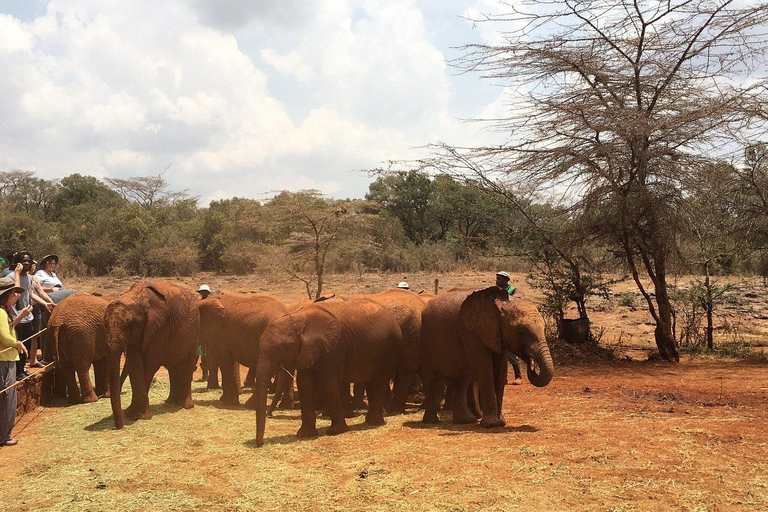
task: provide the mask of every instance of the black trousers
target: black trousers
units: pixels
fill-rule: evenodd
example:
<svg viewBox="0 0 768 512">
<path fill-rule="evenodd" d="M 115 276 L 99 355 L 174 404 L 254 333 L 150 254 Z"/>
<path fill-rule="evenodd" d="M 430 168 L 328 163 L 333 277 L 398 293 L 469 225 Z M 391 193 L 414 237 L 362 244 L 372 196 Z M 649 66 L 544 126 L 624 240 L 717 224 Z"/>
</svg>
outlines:
<svg viewBox="0 0 768 512">
<path fill-rule="evenodd" d="M 19 323 L 15 328 L 17 339 L 20 341 L 30 337 L 36 332 L 33 323 L 29 322 L 30 323 Z M 19 353 L 20 359 L 16 363 L 16 373 L 17 377 L 23 373 L 27 358 L 23 353 Z M 31 349 L 31 339 L 24 344 L 29 352 Z"/>
</svg>

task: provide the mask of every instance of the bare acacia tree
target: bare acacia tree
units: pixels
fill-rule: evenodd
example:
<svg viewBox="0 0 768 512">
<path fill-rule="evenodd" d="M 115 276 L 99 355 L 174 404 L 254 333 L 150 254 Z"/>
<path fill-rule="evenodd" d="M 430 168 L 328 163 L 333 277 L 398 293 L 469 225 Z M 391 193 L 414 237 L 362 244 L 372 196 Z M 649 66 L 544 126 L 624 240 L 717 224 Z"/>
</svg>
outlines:
<svg viewBox="0 0 768 512">
<path fill-rule="evenodd" d="M 126 179 L 116 178 L 106 178 L 106 182 L 125 199 L 130 202 L 134 202 L 146 210 L 151 210 L 159 206 L 172 205 L 189 197 L 186 191 L 171 191 L 167 182 L 163 177 L 164 171 L 156 176 L 149 176 L 131 177 Z"/>
<path fill-rule="evenodd" d="M 287 269 L 288 273 L 295 279 L 304 283 L 309 299 L 318 299 L 322 295 L 324 283 L 326 258 L 329 250 L 336 242 L 340 229 L 348 218 L 348 207 L 342 202 L 324 198 L 317 190 L 307 190 L 294 193 L 283 192 L 271 201 L 271 206 L 282 212 L 280 217 L 287 221 L 290 234 L 288 239 L 293 257 Z"/>
<path fill-rule="evenodd" d="M 465 149 L 465 154 L 483 161 L 481 167 L 492 179 L 519 180 L 563 193 L 578 208 L 594 217 L 593 236 L 613 246 L 622 256 L 656 323 L 655 340 L 662 357 L 673 362 L 680 360 L 672 331 L 672 311 L 667 286 L 668 265 L 680 227 L 676 220 L 684 193 L 684 178 L 693 176 L 714 156 L 722 156 L 732 142 L 763 127 L 768 80 L 751 72 L 766 64 L 768 5 L 726 0 L 635 0 L 532 0 L 506 3 L 510 13 L 475 21 L 500 21 L 513 28 L 499 45 L 468 45 L 459 65 L 505 85 L 516 95 L 507 118 L 494 121 L 498 128 L 512 134 L 509 142 L 501 146 Z"/>
</svg>

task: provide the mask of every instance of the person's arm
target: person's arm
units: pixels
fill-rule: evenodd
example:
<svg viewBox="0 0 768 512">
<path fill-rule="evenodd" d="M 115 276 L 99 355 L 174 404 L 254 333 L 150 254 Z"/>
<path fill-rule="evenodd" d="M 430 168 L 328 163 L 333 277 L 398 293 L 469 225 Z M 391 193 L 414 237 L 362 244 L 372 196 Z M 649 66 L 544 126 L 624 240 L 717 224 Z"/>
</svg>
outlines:
<svg viewBox="0 0 768 512">
<path fill-rule="evenodd" d="M 13 327 L 16 327 L 21 321 L 23 319 L 28 315 L 31 313 L 33 308 L 31 304 L 21 309 L 16 317 L 12 319 Z"/>
<path fill-rule="evenodd" d="M 27 351 L 23 343 L 19 342 L 12 332 L 7 320 L 7 314 L 4 310 L 0 315 L 0 350 L 4 350 L 12 348 L 16 348 L 17 351 L 21 353 L 27 354 Z"/>
<path fill-rule="evenodd" d="M 29 291 L 30 299 L 43 306 L 50 312 L 52 311 L 55 304 L 53 300 L 47 294 L 43 289 L 40 283 L 38 278 L 34 276 L 30 276 L 32 282 Z"/>
<path fill-rule="evenodd" d="M 44 270 L 39 270 L 33 275 L 40 281 L 40 285 L 43 291 L 47 293 L 56 291 L 57 287 L 55 285 L 51 285 L 47 286 L 43 284 L 43 280 L 47 275 Z M 54 276 L 49 276 L 52 278 Z"/>
</svg>

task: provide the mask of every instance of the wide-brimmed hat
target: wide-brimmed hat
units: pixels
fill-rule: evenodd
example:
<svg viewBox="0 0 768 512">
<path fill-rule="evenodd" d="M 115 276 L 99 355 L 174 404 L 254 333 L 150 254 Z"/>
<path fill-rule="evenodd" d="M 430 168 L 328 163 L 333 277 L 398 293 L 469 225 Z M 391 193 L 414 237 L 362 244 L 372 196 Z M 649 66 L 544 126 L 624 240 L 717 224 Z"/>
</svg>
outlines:
<svg viewBox="0 0 768 512">
<path fill-rule="evenodd" d="M 410 288 L 408 284 L 408 283 L 403 281 L 403 282 L 398 283 L 397 288 L 402 289 L 408 289 Z"/>
<path fill-rule="evenodd" d="M 59 261 L 59 257 L 55 254 L 51 254 L 44 256 L 40 261 L 39 266 L 43 268 L 46 264 L 47 260 L 53 260 L 57 265 Z"/>
<path fill-rule="evenodd" d="M 496 273 L 497 278 L 498 277 L 502 277 L 508 280 L 511 280 L 510 274 L 505 271 L 500 271 Z"/>
<path fill-rule="evenodd" d="M 17 291 L 18 293 L 22 293 L 26 290 L 21 287 L 15 285 L 14 279 L 7 277 L 2 277 L 0 280 L 0 296 L 11 290 Z"/>
<path fill-rule="evenodd" d="M 201 292 L 205 291 L 211 293 L 211 290 L 209 286 L 205 284 L 202 285 L 201 284 L 197 291 L 198 293 Z"/>
</svg>

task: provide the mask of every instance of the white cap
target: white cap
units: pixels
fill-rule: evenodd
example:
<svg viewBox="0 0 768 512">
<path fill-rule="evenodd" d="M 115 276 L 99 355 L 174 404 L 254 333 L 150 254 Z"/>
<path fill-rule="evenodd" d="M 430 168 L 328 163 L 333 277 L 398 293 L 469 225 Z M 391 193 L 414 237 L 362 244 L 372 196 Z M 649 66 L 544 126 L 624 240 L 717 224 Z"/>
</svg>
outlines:
<svg viewBox="0 0 768 512">
<path fill-rule="evenodd" d="M 410 288 L 407 282 L 403 281 L 403 282 L 398 283 L 397 288 L 402 289 L 408 289 Z"/>
<path fill-rule="evenodd" d="M 210 293 L 211 291 L 210 287 L 206 284 L 201 284 L 197 291 L 198 292 L 206 291 Z"/>
</svg>

